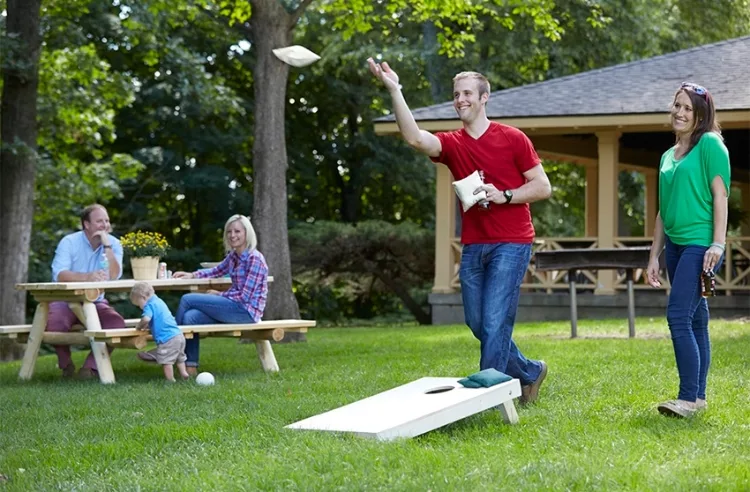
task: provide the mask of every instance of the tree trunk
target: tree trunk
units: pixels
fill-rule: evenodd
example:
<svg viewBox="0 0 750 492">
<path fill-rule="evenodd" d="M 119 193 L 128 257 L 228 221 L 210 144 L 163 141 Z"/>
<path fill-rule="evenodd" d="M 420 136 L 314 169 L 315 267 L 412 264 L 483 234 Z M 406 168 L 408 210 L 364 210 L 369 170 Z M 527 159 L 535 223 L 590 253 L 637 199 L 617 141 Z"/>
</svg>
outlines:
<svg viewBox="0 0 750 492">
<path fill-rule="evenodd" d="M 15 283 L 27 281 L 30 240 L 33 215 L 37 138 L 37 97 L 39 60 L 41 47 L 40 26 L 40 12 L 41 0 L 8 0 L 4 46 L 3 87 L 0 106 L 0 169 L 0 257 L 0 325 L 11 324 L 23 324 L 25 319 L 26 293 L 15 289 Z M 9 360 L 20 356 L 20 346 L 4 339 L 0 344 L 0 360 Z"/>
<path fill-rule="evenodd" d="M 255 102 L 253 155 L 254 183 L 254 202 L 252 219 L 258 235 L 258 248 L 266 257 L 270 273 L 275 279 L 270 285 L 264 319 L 299 318 L 299 307 L 292 290 L 292 277 L 287 225 L 287 160 L 285 132 L 286 87 L 290 68 L 272 54 L 272 49 L 289 46 L 292 39 L 293 19 L 278 0 L 252 0 L 251 26 L 256 52 L 256 65 L 253 73 Z M 305 341 L 304 333 L 288 333 L 283 341 Z"/>
<path fill-rule="evenodd" d="M 368 151 L 359 141 L 359 126 L 358 119 L 359 115 L 355 106 L 349 105 L 347 117 L 350 136 L 351 146 L 346 158 L 349 171 L 349 179 L 345 180 L 343 176 L 335 170 L 334 173 L 341 191 L 341 203 L 340 208 L 342 222 L 353 224 L 359 221 L 361 206 L 361 196 L 362 192 L 361 185 L 362 163 L 366 161 Z"/>
</svg>

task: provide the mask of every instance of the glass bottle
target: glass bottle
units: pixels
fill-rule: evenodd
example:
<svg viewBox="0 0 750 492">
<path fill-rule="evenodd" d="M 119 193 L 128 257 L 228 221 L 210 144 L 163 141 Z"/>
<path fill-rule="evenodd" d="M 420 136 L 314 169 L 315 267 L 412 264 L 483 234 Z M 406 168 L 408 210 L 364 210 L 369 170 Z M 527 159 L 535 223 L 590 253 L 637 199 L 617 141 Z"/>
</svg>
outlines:
<svg viewBox="0 0 750 492">
<path fill-rule="evenodd" d="M 712 269 L 707 269 L 702 272 L 700 280 L 701 280 L 701 293 L 704 298 L 712 297 L 716 295 L 715 286 L 715 275 Z"/>
</svg>

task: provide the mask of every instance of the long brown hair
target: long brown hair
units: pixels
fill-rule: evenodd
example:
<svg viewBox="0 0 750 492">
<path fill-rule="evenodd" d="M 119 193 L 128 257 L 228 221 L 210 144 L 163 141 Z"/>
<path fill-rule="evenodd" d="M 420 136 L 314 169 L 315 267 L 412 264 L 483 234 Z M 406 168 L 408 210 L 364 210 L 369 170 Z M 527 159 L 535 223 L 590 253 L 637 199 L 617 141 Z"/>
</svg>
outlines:
<svg viewBox="0 0 750 492">
<path fill-rule="evenodd" d="M 678 95 L 683 92 L 689 97 L 693 108 L 693 125 L 691 132 L 689 146 L 685 154 L 690 152 L 700 140 L 703 135 L 708 132 L 713 132 L 721 137 L 721 130 L 716 118 L 715 106 L 711 95 L 709 91 L 703 87 L 688 83 L 684 83 L 676 92 L 673 101 L 672 108 Z M 705 92 L 700 95 L 695 89 Z M 678 135 L 675 141 L 679 141 Z"/>
</svg>

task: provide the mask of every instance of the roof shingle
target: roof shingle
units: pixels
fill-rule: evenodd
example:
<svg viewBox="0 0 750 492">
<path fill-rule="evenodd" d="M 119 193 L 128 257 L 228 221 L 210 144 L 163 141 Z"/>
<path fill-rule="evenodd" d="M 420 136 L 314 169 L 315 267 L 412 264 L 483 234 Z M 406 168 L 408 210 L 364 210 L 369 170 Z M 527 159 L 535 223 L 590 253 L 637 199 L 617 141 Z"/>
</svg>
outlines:
<svg viewBox="0 0 750 492">
<path fill-rule="evenodd" d="M 717 43 L 701 46 L 651 58 L 622 64 L 508 89 L 492 92 L 487 105 L 487 117 L 492 118 L 662 113 L 667 111 L 675 91 L 682 81 L 690 81 L 706 86 L 713 96 L 717 110 L 750 110 L 750 35 Z M 414 110 L 415 120 L 452 120 L 457 118 L 452 101 Z M 393 114 L 377 121 L 393 121 Z"/>
</svg>

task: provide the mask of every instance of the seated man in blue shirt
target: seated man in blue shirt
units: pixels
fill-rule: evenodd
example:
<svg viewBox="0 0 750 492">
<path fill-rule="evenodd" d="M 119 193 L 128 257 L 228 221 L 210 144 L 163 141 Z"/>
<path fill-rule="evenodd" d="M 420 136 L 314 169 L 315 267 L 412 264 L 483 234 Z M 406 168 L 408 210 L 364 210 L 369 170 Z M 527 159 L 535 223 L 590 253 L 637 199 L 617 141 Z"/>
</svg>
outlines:
<svg viewBox="0 0 750 492">
<path fill-rule="evenodd" d="M 65 236 L 58 244 L 52 266 L 52 280 L 56 282 L 94 282 L 120 278 L 122 272 L 123 250 L 119 240 L 109 233 L 111 228 L 107 210 L 102 205 L 94 204 L 86 207 L 81 214 L 82 230 Z M 50 302 L 46 331 L 55 332 L 69 332 L 74 324 L 79 322 L 69 307 L 67 302 Z M 102 295 L 95 303 L 102 328 L 106 329 L 125 328 L 124 318 L 112 308 Z M 64 378 L 74 377 L 75 367 L 71 358 L 70 346 L 58 344 L 55 348 L 58 356 L 58 365 L 62 369 Z M 78 374 L 79 379 L 87 379 L 98 377 L 93 354 L 89 354 Z"/>
</svg>

